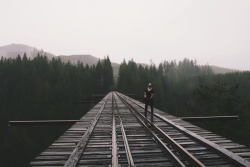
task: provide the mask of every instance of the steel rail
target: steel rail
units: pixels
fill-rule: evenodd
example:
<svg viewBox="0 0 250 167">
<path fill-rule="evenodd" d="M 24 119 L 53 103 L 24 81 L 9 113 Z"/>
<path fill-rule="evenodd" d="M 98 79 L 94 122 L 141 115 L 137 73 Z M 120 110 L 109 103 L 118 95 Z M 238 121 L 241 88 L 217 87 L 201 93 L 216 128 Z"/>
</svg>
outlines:
<svg viewBox="0 0 250 167">
<path fill-rule="evenodd" d="M 178 167 L 185 167 L 186 165 L 182 163 L 179 159 L 170 149 L 171 148 L 168 148 L 160 138 L 155 134 L 153 132 L 144 122 L 145 120 L 144 121 L 139 118 L 135 112 L 134 108 L 131 107 L 122 97 L 117 94 L 120 99 L 127 107 L 130 111 L 136 118 L 144 127 L 153 137 L 154 139 L 157 143 L 163 150 L 168 156 L 174 165 Z"/>
<path fill-rule="evenodd" d="M 201 167 L 205 167 L 205 165 L 200 161 L 196 158 L 189 152 L 173 139 L 163 131 L 157 126 L 149 121 L 150 120 L 147 120 L 147 118 L 143 118 L 146 119 L 150 125 L 163 136 L 164 136 L 165 139 L 169 142 L 170 142 L 173 147 L 180 152 L 181 152 L 181 153 L 188 161 L 189 162 L 193 165 L 191 166 Z M 144 117 L 140 112 L 139 114 L 143 117 Z"/>
<path fill-rule="evenodd" d="M 118 115 L 120 122 L 120 126 L 121 130 L 124 143 L 126 155 L 127 156 L 128 166 L 131 167 L 135 167 L 135 165 L 130 149 L 128 142 L 128 141 L 125 130 L 123 124 L 120 114 L 120 112 L 117 105 L 116 99 L 114 98 L 115 105 Z M 117 96 L 114 92 L 113 94 L 116 96 Z"/>
<path fill-rule="evenodd" d="M 90 125 L 87 130 L 82 137 L 78 143 L 76 147 L 71 154 L 65 164 L 64 167 L 75 167 L 77 164 L 86 146 L 93 131 L 95 127 L 106 104 L 107 103 L 109 94 L 108 94 L 105 101 L 98 111 L 96 115 L 91 122 Z"/>
<path fill-rule="evenodd" d="M 244 167 L 245 166 L 250 166 L 250 162 L 236 154 L 226 149 L 215 143 L 210 141 L 203 137 L 179 125 L 178 125 L 174 122 L 160 115 L 161 114 L 154 113 L 154 117 L 155 116 L 160 119 L 167 123 L 173 127 L 177 128 L 180 131 L 184 133 L 198 142 L 203 144 L 214 150 L 231 162 L 235 165 Z M 138 104 L 129 99 L 131 102 L 135 104 L 144 109 L 144 107 L 140 104 Z"/>
<path fill-rule="evenodd" d="M 182 132 L 186 134 L 194 139 L 199 142 L 211 148 L 230 161 L 238 166 L 248 166 L 250 167 L 250 162 L 237 155 L 230 151 L 222 147 L 215 143 L 210 141 L 199 135 L 179 125 L 178 125 L 172 121 L 171 121 L 160 115 L 156 113 L 154 115 L 158 117 L 158 118 L 163 120 L 170 125 L 176 128 Z"/>
<path fill-rule="evenodd" d="M 163 131 L 156 125 L 148 120 L 145 116 L 136 110 L 131 104 L 127 103 L 135 112 L 141 116 L 144 120 L 145 121 L 149 124 L 150 124 L 152 128 L 156 130 L 159 134 L 165 138 L 171 146 L 177 150 L 187 161 L 190 164 L 195 167 L 205 167 L 205 165 L 196 158 L 184 148 L 168 135 Z"/>
<path fill-rule="evenodd" d="M 115 116 L 114 109 L 114 102 L 113 91 L 112 93 L 112 167 L 118 167 L 118 162 L 117 149 L 116 130 Z"/>
</svg>

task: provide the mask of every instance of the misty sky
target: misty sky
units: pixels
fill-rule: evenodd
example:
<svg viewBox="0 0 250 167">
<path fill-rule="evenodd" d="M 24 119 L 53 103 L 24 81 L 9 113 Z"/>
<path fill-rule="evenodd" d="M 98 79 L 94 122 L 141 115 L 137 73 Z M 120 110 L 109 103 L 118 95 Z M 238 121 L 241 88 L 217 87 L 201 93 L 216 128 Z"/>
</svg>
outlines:
<svg viewBox="0 0 250 167">
<path fill-rule="evenodd" d="M 137 62 L 150 64 L 150 58 L 157 65 L 164 60 L 182 60 L 185 58 L 196 60 L 199 65 L 207 64 L 230 68 L 245 70 L 250 70 L 250 0 L 123 0 L 54 0 L 0 0 L 0 46 L 8 45 L 13 43 L 29 45 L 50 52 L 55 55 L 90 54 L 96 57 L 103 58 L 108 54 L 112 62 L 121 63 L 125 57 L 127 61 L 132 59 Z"/>
</svg>

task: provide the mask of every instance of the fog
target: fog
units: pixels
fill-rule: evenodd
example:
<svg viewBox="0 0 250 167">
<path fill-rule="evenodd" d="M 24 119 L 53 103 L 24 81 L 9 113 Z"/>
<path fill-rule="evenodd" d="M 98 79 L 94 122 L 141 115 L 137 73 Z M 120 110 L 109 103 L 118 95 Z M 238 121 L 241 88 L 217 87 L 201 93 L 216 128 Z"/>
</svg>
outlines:
<svg viewBox="0 0 250 167">
<path fill-rule="evenodd" d="M 108 55 L 113 62 L 121 63 L 124 59 L 149 64 L 151 59 L 156 65 L 165 60 L 181 60 L 185 58 L 194 59 L 201 65 L 206 64 L 242 70 L 250 70 L 250 2 L 249 0 L 206 0 L 202 1 L 198 0 L 132 0 L 121 1 L 113 0 L 98 1 L 76 0 L 71 1 L 65 0 L 1 0 L 0 5 L 0 18 L 1 22 L 0 35 L 0 46 L 16 43 L 28 45 L 50 52 L 56 55 L 89 54 L 101 58 Z"/>
</svg>

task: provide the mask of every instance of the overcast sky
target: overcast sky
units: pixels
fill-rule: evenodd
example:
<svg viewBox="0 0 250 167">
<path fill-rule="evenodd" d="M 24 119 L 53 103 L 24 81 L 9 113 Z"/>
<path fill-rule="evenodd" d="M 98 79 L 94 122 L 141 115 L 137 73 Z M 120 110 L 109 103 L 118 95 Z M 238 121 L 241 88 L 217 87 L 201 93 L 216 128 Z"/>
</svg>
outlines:
<svg viewBox="0 0 250 167">
<path fill-rule="evenodd" d="M 108 54 L 112 62 L 122 63 L 123 59 L 149 64 L 151 59 L 156 65 L 165 60 L 174 60 L 178 61 L 187 58 L 198 61 L 196 62 L 201 65 L 206 64 L 230 68 L 245 70 L 250 70 L 250 0 L 122 0 L 44 0 L 0 0 L 0 46 L 8 45 L 13 43 L 29 45 L 50 52 L 55 55 L 90 54 L 101 59 Z"/>
</svg>

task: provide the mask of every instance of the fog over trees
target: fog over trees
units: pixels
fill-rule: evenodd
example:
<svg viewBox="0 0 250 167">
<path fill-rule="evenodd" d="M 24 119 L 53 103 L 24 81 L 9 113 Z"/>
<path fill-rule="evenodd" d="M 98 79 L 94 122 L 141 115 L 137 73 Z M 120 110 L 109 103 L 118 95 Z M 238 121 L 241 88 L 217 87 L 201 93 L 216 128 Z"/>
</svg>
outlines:
<svg viewBox="0 0 250 167">
<path fill-rule="evenodd" d="M 34 126 L 8 127 L 8 120 L 39 120 L 78 119 L 84 115 L 90 108 L 91 104 L 72 104 L 75 101 L 90 97 L 92 94 L 101 93 L 107 94 L 113 84 L 113 76 L 111 64 L 109 57 L 101 61 L 95 66 L 84 66 L 79 62 L 76 66 L 69 63 L 64 63 L 59 59 L 53 58 L 50 62 L 46 56 L 38 54 L 38 56 L 31 60 L 26 57 L 26 55 L 7 59 L 1 57 L 0 64 L 0 127 L 1 131 L 0 146 L 0 154 L 1 160 L 0 164 L 5 164 L 5 166 L 26 166 L 35 156 L 46 148 L 54 140 L 66 130 L 70 126 Z"/>
<path fill-rule="evenodd" d="M 240 121 L 206 122 L 201 122 L 196 124 L 230 139 L 242 144 L 249 145 L 250 131 L 249 114 L 250 104 L 249 84 L 250 78 L 250 72 L 237 72 L 225 74 L 214 74 L 209 66 L 201 66 L 197 64 L 195 60 L 185 59 L 179 62 L 173 61 L 165 61 L 158 66 L 153 65 L 145 66 L 138 64 L 132 60 L 127 62 L 124 60 L 120 65 L 118 76 L 115 83 L 113 71 L 109 57 L 99 61 L 96 65 L 83 65 L 83 63 L 72 64 L 63 62 L 60 59 L 54 58 L 50 60 L 45 56 L 39 54 L 32 60 L 25 55 L 14 58 L 0 58 L 0 127 L 2 136 L 0 139 L 0 150 L 1 164 L 8 166 L 26 166 L 37 155 L 46 148 L 70 126 L 32 126 L 8 127 L 8 120 L 74 119 L 82 117 L 94 104 L 75 104 L 72 102 L 90 97 L 94 94 L 105 94 L 112 90 L 116 90 L 122 93 L 131 94 L 136 94 L 132 97 L 142 101 L 143 96 L 143 92 L 148 82 L 152 82 L 156 94 L 155 99 L 161 102 L 155 102 L 155 107 L 178 117 L 185 116 L 207 116 L 236 115 L 240 115 Z"/>
<path fill-rule="evenodd" d="M 240 119 L 239 121 L 218 121 L 202 122 L 194 123 L 211 131 L 219 134 L 236 142 L 250 146 L 248 141 L 250 137 L 250 125 L 249 121 L 250 115 L 250 89 L 249 85 L 250 77 L 250 72 L 236 72 L 224 74 L 214 74 L 209 66 L 199 66 L 194 60 L 185 59 L 179 62 L 171 61 L 166 61 L 162 63 L 157 67 L 154 65 L 144 67 L 135 63 L 134 61 L 123 61 L 120 67 L 117 88 L 120 92 L 134 94 L 136 99 L 142 100 L 144 91 L 148 82 L 152 83 L 156 94 L 155 98 L 161 102 L 155 102 L 154 106 L 159 109 L 170 114 L 180 117 L 191 116 L 224 116 L 239 115 Z"/>
</svg>

